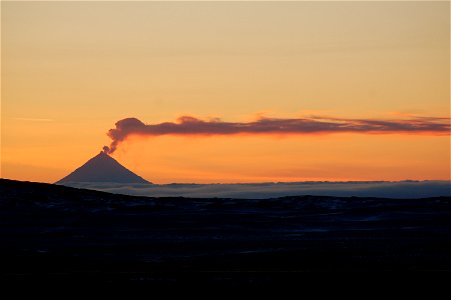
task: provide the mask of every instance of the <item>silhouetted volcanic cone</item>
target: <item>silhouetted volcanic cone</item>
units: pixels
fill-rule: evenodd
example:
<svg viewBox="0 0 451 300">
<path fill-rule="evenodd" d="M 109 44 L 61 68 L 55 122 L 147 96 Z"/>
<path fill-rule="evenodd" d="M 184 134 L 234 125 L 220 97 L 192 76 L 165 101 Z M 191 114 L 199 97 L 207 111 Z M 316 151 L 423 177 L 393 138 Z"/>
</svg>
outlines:
<svg viewBox="0 0 451 300">
<path fill-rule="evenodd" d="M 100 152 L 98 155 L 92 158 L 83 165 L 67 176 L 55 183 L 58 184 L 65 184 L 73 182 L 101 182 L 130 184 L 133 183 L 145 183 L 149 184 L 152 183 L 135 174 L 123 166 L 113 158 L 104 152 Z"/>
</svg>

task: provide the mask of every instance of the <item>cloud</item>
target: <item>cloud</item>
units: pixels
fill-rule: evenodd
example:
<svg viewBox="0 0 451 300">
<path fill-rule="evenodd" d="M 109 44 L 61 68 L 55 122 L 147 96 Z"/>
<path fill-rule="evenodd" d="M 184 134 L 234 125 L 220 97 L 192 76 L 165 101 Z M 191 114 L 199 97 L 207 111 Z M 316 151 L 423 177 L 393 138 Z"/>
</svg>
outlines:
<svg viewBox="0 0 451 300">
<path fill-rule="evenodd" d="M 69 183 L 65 185 L 81 188 L 91 189 L 114 193 L 143 196 L 156 197 L 173 197 L 178 196 L 208 198 L 218 197 L 223 198 L 262 199 L 275 197 L 309 195 L 324 196 L 335 196 L 348 197 L 352 196 L 367 197 L 408 198 L 415 198 L 445 196 L 451 196 L 451 181 L 402 181 L 396 182 L 371 181 L 367 182 L 298 182 L 276 183 L 232 184 L 174 184 L 158 185 L 140 184 L 126 185 L 114 183 Z"/>
<path fill-rule="evenodd" d="M 108 135 L 113 141 L 109 147 L 104 147 L 105 153 L 113 153 L 119 144 L 131 135 L 153 136 L 170 135 L 232 135 L 243 134 L 258 135 L 263 134 L 272 135 L 330 134 L 337 133 L 395 134 L 418 134 L 441 135 L 450 135 L 450 118 L 426 117 L 412 117 L 408 119 L 394 119 L 390 120 L 380 119 L 350 119 L 316 116 L 301 118 L 282 119 L 278 118 L 263 118 L 250 122 L 224 122 L 219 119 L 205 120 L 190 116 L 182 116 L 175 122 L 165 122 L 157 124 L 146 124 L 136 118 L 128 118 L 118 121 L 115 128 L 109 130 Z"/>
<path fill-rule="evenodd" d="M 17 117 L 12 119 L 22 121 L 37 122 L 51 122 L 55 121 L 53 119 L 43 118 L 29 118 Z"/>
</svg>

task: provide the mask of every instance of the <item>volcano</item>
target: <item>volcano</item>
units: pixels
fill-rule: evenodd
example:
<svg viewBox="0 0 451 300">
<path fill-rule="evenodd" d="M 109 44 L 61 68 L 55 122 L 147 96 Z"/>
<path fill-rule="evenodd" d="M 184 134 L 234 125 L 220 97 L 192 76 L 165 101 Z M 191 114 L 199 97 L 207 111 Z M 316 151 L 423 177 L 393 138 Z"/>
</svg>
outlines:
<svg viewBox="0 0 451 300">
<path fill-rule="evenodd" d="M 108 183 L 131 184 L 152 184 L 150 182 L 137 175 L 123 166 L 113 158 L 104 152 L 100 152 L 99 154 L 89 160 L 83 165 L 71 173 L 55 183 L 58 184 L 82 183 Z"/>
</svg>

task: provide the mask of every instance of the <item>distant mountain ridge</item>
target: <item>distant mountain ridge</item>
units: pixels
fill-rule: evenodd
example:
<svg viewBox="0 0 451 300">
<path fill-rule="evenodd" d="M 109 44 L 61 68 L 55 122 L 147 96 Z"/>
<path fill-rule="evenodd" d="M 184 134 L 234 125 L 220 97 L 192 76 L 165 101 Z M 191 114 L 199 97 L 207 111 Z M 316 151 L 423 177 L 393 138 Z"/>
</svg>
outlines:
<svg viewBox="0 0 451 300">
<path fill-rule="evenodd" d="M 86 162 L 85 164 L 78 168 L 67 176 L 56 182 L 55 184 L 67 184 L 79 182 L 100 183 L 116 183 L 131 184 L 133 183 L 148 184 L 152 183 L 137 175 L 123 166 L 113 158 L 104 152 L 100 152 L 100 153 Z"/>
</svg>

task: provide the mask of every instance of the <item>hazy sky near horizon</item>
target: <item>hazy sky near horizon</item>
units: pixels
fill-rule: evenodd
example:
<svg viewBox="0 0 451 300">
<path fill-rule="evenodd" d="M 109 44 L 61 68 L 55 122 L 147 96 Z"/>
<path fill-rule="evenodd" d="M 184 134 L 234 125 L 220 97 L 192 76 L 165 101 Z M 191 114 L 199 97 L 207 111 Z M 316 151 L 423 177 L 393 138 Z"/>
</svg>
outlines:
<svg viewBox="0 0 451 300">
<path fill-rule="evenodd" d="M 205 119 L 216 118 L 232 122 L 249 122 L 259 117 L 294 118 L 313 115 L 341 118 L 400 119 L 415 116 L 450 117 L 450 43 L 449 2 L 114 2 L 2 2 L 2 177 L 24 180 L 54 182 L 81 165 L 111 142 L 106 133 L 119 120 L 132 116 L 146 123 L 171 122 L 185 114 Z M 383 135 L 341 133 L 301 136 L 228 136 L 194 137 L 190 136 L 132 137 L 113 154 L 116 159 L 141 176 L 155 183 L 182 182 L 253 182 L 266 181 L 450 179 L 450 135 L 395 134 Z"/>
</svg>

